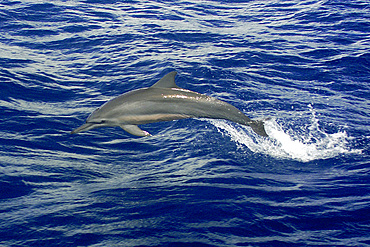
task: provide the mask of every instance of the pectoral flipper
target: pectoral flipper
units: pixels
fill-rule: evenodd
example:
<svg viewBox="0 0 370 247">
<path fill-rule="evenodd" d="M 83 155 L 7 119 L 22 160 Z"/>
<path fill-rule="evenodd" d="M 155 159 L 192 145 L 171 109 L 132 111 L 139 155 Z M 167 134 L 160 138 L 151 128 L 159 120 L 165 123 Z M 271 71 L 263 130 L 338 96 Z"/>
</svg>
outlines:
<svg viewBox="0 0 370 247">
<path fill-rule="evenodd" d="M 127 132 L 133 135 L 138 136 L 144 137 L 145 136 L 150 136 L 151 134 L 149 132 L 141 130 L 137 125 L 120 125 L 121 128 Z"/>
</svg>

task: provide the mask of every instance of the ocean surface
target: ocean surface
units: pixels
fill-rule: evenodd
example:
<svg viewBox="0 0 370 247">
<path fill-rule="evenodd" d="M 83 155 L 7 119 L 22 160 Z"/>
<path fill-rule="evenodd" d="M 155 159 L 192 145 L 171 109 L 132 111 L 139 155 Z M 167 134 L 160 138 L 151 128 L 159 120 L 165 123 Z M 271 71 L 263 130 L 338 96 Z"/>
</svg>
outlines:
<svg viewBox="0 0 370 247">
<path fill-rule="evenodd" d="M 2 0 L 0 7 L 0 246 L 287 246 L 370 246 L 370 4 L 369 0 L 202 1 L 134 1 L 88 0 L 82 1 Z M 268 138 L 258 136 L 248 127 L 224 120 L 191 119 L 142 125 L 153 136 L 142 138 L 134 137 L 118 127 L 102 128 L 74 135 L 69 131 L 82 125 L 92 111 L 110 99 L 130 90 L 151 86 L 167 73 L 177 70 L 176 82 L 181 87 L 220 99 L 235 106 L 251 118 L 265 121 Z"/>
</svg>

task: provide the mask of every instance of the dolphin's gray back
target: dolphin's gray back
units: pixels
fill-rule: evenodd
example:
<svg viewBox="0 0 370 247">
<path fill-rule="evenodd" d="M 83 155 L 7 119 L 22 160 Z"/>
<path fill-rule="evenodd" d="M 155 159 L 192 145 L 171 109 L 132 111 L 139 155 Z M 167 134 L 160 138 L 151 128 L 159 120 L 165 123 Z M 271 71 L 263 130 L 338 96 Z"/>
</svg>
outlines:
<svg viewBox="0 0 370 247">
<path fill-rule="evenodd" d="M 191 117 L 201 118 L 222 119 L 230 120 L 231 121 L 242 124 L 247 125 L 250 119 L 235 107 L 227 103 L 212 97 L 194 92 L 188 90 L 181 89 L 172 91 L 179 91 L 174 93 L 173 98 L 170 99 L 172 105 L 177 107 L 182 113 L 190 116 Z"/>
<path fill-rule="evenodd" d="M 189 90 L 178 88 L 143 88 L 122 95 L 108 102 L 90 116 L 107 113 L 107 116 L 99 116 L 107 118 L 121 116 L 121 121 L 126 124 L 133 124 L 137 125 L 170 120 L 189 118 L 202 118 L 225 119 L 244 125 L 249 125 L 250 119 L 232 105 L 209 96 L 197 93 Z"/>
</svg>

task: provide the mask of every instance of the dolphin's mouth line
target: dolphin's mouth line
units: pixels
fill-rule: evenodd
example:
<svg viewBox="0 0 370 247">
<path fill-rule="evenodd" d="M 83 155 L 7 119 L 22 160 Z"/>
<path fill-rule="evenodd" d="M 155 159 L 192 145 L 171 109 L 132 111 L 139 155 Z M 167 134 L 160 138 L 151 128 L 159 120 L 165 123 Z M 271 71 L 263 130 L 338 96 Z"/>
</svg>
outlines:
<svg viewBox="0 0 370 247">
<path fill-rule="evenodd" d="M 70 132 L 72 134 L 74 134 L 90 130 L 96 128 L 104 126 L 109 126 L 107 125 L 108 121 L 104 120 L 100 120 L 98 121 L 87 121 L 81 126 L 75 129 Z"/>
<path fill-rule="evenodd" d="M 72 134 L 81 133 L 79 132 L 87 131 L 96 127 L 96 123 L 85 123 L 85 124 L 75 129 L 70 132 Z"/>
</svg>

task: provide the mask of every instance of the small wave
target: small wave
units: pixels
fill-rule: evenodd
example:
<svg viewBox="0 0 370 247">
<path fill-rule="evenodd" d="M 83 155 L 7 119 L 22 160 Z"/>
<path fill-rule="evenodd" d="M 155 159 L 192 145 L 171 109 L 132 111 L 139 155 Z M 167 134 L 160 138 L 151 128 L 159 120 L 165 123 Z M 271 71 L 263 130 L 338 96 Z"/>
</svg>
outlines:
<svg viewBox="0 0 370 247">
<path fill-rule="evenodd" d="M 345 131 L 339 131 L 335 133 L 327 133 L 320 129 L 319 123 L 313 108 L 309 104 L 309 109 L 311 113 L 311 117 L 307 123 L 299 123 L 293 127 L 289 124 L 290 128 L 286 128 L 284 122 L 280 123 L 275 119 L 270 119 L 265 121 L 265 128 L 270 138 L 260 137 L 249 128 L 235 125 L 229 122 L 220 120 L 208 120 L 222 133 L 226 132 L 230 136 L 232 140 L 244 146 L 247 146 L 251 151 L 268 155 L 276 158 L 285 159 L 291 159 L 303 162 L 307 162 L 320 159 L 327 159 L 335 157 L 342 154 L 356 153 L 360 153 L 360 150 L 351 149 L 349 142 L 350 138 Z"/>
</svg>

